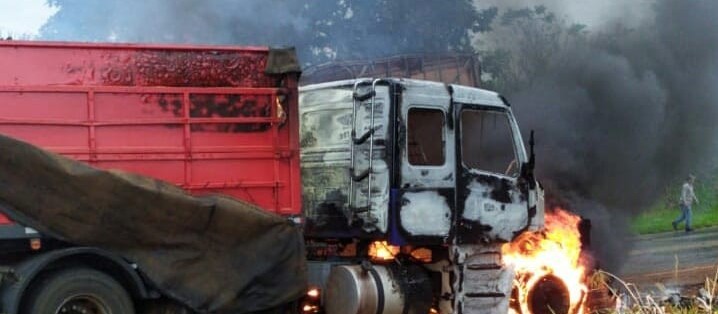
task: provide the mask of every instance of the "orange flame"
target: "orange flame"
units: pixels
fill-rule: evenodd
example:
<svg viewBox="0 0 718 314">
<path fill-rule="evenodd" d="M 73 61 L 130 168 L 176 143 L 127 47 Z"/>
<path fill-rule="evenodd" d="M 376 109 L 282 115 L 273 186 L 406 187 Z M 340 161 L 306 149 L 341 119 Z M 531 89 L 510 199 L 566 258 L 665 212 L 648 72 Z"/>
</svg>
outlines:
<svg viewBox="0 0 718 314">
<path fill-rule="evenodd" d="M 546 229 L 541 232 L 526 232 L 513 241 L 504 245 L 502 249 L 503 257 L 506 264 L 512 266 L 516 272 L 514 285 L 517 290 L 517 302 L 519 309 L 512 309 L 511 313 L 531 313 L 529 302 L 529 293 L 544 276 L 552 275 L 561 279 L 567 288 L 570 306 L 568 313 L 584 314 L 583 302 L 588 290 L 585 281 L 585 266 L 581 264 L 581 236 L 578 228 L 580 217 L 558 208 L 554 211 L 546 213 Z"/>
<path fill-rule="evenodd" d="M 386 261 L 393 260 L 400 250 L 400 248 L 396 246 L 389 245 L 386 241 L 375 241 L 370 244 L 368 253 L 372 260 L 377 261 Z"/>
</svg>

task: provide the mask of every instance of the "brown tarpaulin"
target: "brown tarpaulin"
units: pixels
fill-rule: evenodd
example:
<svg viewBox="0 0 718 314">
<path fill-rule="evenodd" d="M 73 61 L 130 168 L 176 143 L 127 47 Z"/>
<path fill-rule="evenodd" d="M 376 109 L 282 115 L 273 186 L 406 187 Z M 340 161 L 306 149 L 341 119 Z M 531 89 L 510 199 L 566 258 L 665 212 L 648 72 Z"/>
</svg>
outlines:
<svg viewBox="0 0 718 314">
<path fill-rule="evenodd" d="M 120 255 L 137 264 L 141 272 L 164 294 L 200 312 L 225 313 L 252 313 L 271 309 L 299 298 L 306 287 L 306 265 L 301 231 L 283 218 L 266 212 L 256 206 L 223 196 L 193 197 L 172 184 L 142 176 L 120 172 L 100 170 L 87 165 L 46 151 L 26 143 L 0 135 L 0 209 L 13 219 L 46 234 L 76 245 L 98 247 Z"/>
</svg>

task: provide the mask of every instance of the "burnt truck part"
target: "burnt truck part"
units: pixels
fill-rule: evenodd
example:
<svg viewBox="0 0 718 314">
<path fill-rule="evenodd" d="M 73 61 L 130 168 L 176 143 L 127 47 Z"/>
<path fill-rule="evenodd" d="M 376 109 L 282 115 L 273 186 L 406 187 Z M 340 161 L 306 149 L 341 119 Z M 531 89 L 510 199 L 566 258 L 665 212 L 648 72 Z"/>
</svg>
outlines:
<svg viewBox="0 0 718 314">
<path fill-rule="evenodd" d="M 384 78 L 380 79 L 358 79 L 310 85 L 300 88 L 300 134 L 303 207 L 309 255 L 333 260 L 343 260 L 351 265 L 329 266 L 319 275 L 310 275 L 310 284 L 327 290 L 326 313 L 407 313 L 408 308 L 393 310 L 397 307 L 419 304 L 423 299 L 414 295 L 432 295 L 430 308 L 440 313 L 507 313 L 514 273 L 501 262 L 500 246 L 525 231 L 542 229 L 543 223 L 543 192 L 533 178 L 531 158 L 526 152 L 510 106 L 496 93 L 469 87 L 409 79 Z M 430 284 L 402 290 L 400 277 L 388 265 L 416 265 Z M 397 251 L 384 260 L 362 253 L 378 242 Z M 359 266 L 351 260 L 370 258 L 370 265 Z M 339 303 L 352 304 L 351 308 L 339 307 Z"/>
<path fill-rule="evenodd" d="M 390 265 L 373 265 L 369 263 L 364 263 L 360 265 L 347 265 L 334 267 L 331 271 L 327 285 L 325 308 L 327 313 L 429 313 L 432 305 L 432 283 L 426 271 L 414 264 L 400 266 L 396 264 Z"/>
</svg>

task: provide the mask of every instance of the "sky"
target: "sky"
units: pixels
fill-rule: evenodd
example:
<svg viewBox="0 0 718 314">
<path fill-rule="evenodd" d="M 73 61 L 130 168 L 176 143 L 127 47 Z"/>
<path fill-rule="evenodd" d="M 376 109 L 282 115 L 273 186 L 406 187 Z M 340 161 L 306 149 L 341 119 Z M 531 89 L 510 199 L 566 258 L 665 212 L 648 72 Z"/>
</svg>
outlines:
<svg viewBox="0 0 718 314">
<path fill-rule="evenodd" d="M 40 28 L 46 21 L 50 17 L 57 11 L 57 8 L 49 7 L 45 4 L 45 0 L 0 0 L 0 35 L 6 36 L 11 35 L 17 37 L 26 36 L 34 36 L 38 34 Z"/>
<path fill-rule="evenodd" d="M 641 13 L 651 4 L 653 0 L 611 1 L 579 0 L 475 0 L 479 8 L 498 5 L 502 7 L 534 5 L 542 4 L 573 22 L 579 22 L 587 25 L 590 29 L 610 23 L 611 19 L 620 18 L 624 23 L 627 19 L 636 21 L 646 17 Z M 45 0 L 0 0 L 0 35 L 12 35 L 17 37 L 25 35 L 33 36 L 38 34 L 39 29 L 45 22 L 50 17 L 56 12 L 57 8 L 49 7 L 45 4 Z"/>
</svg>

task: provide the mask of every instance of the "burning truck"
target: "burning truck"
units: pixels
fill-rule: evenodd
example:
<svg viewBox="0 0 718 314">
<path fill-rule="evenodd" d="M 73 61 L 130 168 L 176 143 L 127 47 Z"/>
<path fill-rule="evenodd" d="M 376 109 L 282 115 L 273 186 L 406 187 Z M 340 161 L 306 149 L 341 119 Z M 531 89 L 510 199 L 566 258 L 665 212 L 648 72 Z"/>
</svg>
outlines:
<svg viewBox="0 0 718 314">
<path fill-rule="evenodd" d="M 404 78 L 349 79 L 297 87 L 300 70 L 292 51 L 258 47 L 168 46 L 25 42 L 0 42 L 0 146 L 4 147 L 0 162 L 0 263 L 3 277 L 0 294 L 2 313 L 149 313 L 160 300 L 180 304 L 198 313 L 325 313 L 330 314 L 397 313 L 582 313 L 585 291 L 575 217 L 562 212 L 544 214 L 543 190 L 534 177 L 533 136 L 527 153 L 509 103 L 496 93 L 472 87 Z"/>
</svg>

